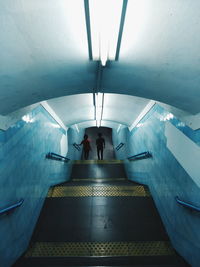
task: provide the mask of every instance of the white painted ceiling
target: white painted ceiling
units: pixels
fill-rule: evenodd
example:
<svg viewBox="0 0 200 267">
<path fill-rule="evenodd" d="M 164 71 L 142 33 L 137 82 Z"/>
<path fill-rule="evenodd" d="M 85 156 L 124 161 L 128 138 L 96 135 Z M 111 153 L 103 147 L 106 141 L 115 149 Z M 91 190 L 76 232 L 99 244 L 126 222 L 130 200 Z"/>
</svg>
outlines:
<svg viewBox="0 0 200 267">
<path fill-rule="evenodd" d="M 93 103 L 93 94 L 77 94 L 77 95 L 61 97 L 49 100 L 47 102 L 49 105 L 55 112 L 65 125 L 65 126 L 69 127 L 74 124 L 78 124 L 80 128 L 81 127 L 86 128 L 92 126 L 96 126 L 94 106 Z M 149 100 L 143 98 L 125 95 L 113 94 L 104 94 L 104 102 L 102 120 L 101 126 L 106 126 L 112 128 L 116 128 L 121 124 L 129 126 L 133 123 L 144 108 L 148 104 Z"/>
<path fill-rule="evenodd" d="M 84 11 L 84 0 L 7 0 L 0 3 L 0 114 L 4 115 L 23 107 L 40 101 L 68 95 L 92 93 L 97 83 L 97 62 L 89 61 Z M 200 112 L 200 37 L 200 1 L 182 0 L 129 0 L 123 34 L 119 58 L 118 62 L 109 62 L 102 72 L 101 91 L 106 93 L 132 95 L 160 101 L 195 114 Z M 128 111 L 119 117 L 113 115 L 120 105 L 128 106 L 132 98 L 128 97 L 122 100 L 122 95 L 113 97 L 112 103 L 108 101 L 105 112 L 105 121 L 120 121 L 129 126 Z M 66 124 L 73 123 L 72 118 L 76 121 L 90 120 L 90 108 L 81 95 L 78 107 L 71 106 L 71 118 L 65 118 Z M 56 99 L 48 102 L 52 105 L 56 105 Z M 73 113 L 76 107 L 79 118 Z M 106 114 L 109 109 L 113 112 Z"/>
<path fill-rule="evenodd" d="M 106 127 L 118 130 L 120 126 L 120 130 L 121 129 L 124 127 L 126 126 L 124 125 L 122 125 L 115 122 L 107 121 L 102 121 L 101 123 L 101 127 Z M 78 127 L 78 129 L 83 128 L 96 127 L 96 125 L 95 121 L 86 121 L 77 125 Z"/>
</svg>

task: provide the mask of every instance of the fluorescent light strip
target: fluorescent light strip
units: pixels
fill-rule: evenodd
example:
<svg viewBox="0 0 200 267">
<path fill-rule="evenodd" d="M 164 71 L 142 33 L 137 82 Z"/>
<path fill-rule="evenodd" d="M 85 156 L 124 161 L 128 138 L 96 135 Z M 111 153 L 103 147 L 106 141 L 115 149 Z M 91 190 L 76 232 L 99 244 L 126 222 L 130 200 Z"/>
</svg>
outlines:
<svg viewBox="0 0 200 267">
<path fill-rule="evenodd" d="M 122 125 L 120 123 L 117 129 L 117 134 L 120 130 Z"/>
<path fill-rule="evenodd" d="M 95 105 L 96 113 L 96 123 L 97 127 L 100 127 L 101 125 L 102 114 L 103 108 L 103 101 L 104 97 L 103 93 L 97 93 L 95 94 L 96 100 L 95 102 L 96 106 Z"/>
<path fill-rule="evenodd" d="M 75 127 L 78 133 L 79 133 L 79 129 L 77 124 L 75 124 Z"/>
<path fill-rule="evenodd" d="M 96 121 L 96 126 L 99 128 L 101 125 L 101 121 L 99 120 Z"/>
<path fill-rule="evenodd" d="M 92 52 L 93 60 L 101 60 L 102 65 L 105 66 L 107 60 L 115 60 L 116 51 L 120 24 L 123 0 L 89 0 L 90 16 L 91 37 L 92 45 Z"/>
<path fill-rule="evenodd" d="M 156 103 L 154 100 L 150 100 L 148 103 L 136 119 L 129 128 L 129 131 L 132 131 L 133 128 L 137 127 L 137 126 L 142 119 L 150 110 Z M 141 126 L 141 125 L 142 124 L 138 125 Z"/>
</svg>

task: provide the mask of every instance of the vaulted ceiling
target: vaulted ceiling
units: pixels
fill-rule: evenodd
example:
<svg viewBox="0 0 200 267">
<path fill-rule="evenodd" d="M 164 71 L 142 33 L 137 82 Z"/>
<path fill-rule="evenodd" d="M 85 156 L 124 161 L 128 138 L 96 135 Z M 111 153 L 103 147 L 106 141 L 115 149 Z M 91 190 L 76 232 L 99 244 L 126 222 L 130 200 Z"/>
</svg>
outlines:
<svg viewBox="0 0 200 267">
<path fill-rule="evenodd" d="M 89 60 L 87 32 L 85 18 L 84 0 L 7 0 L 0 3 L 0 114 L 5 115 L 22 107 L 44 100 L 52 99 L 51 105 L 59 112 L 59 106 L 56 107 L 56 102 L 53 98 L 72 95 L 93 93 L 96 88 L 101 92 L 134 96 L 161 101 L 194 114 L 200 112 L 200 1 L 182 0 L 132 0 L 128 1 L 119 57 L 118 61 L 111 61 L 101 68 L 101 82 L 98 83 L 99 62 Z M 118 113 L 114 112 L 121 101 L 128 101 L 132 98 L 123 99 L 121 95 L 116 96 L 110 95 L 112 102 L 112 115 L 108 115 L 108 120 L 119 121 L 123 120 L 125 125 L 131 124 L 126 118 L 116 118 Z M 79 118 L 79 122 L 90 120 L 89 110 L 79 110 L 79 114 L 87 112 L 88 116 Z M 70 124 L 75 122 L 68 119 L 65 120 Z M 145 99 L 141 104 L 141 108 L 144 107 Z M 77 100 L 84 102 L 84 98 Z M 72 106 L 72 110 L 79 107 Z M 72 103 L 76 98 L 71 98 Z"/>
<path fill-rule="evenodd" d="M 77 123 L 79 127 L 85 128 L 89 127 L 96 126 L 96 121 L 94 120 L 95 114 L 95 110 L 93 102 L 93 94 L 78 94 L 74 95 L 56 98 L 47 101 L 48 105 L 53 109 L 65 125 L 65 126 L 69 127 Z M 102 116 L 101 126 L 104 126 L 112 128 L 118 128 L 119 124 L 124 125 L 130 127 L 148 103 L 149 101 L 143 98 L 133 96 L 114 94 L 104 94 L 104 102 Z"/>
</svg>

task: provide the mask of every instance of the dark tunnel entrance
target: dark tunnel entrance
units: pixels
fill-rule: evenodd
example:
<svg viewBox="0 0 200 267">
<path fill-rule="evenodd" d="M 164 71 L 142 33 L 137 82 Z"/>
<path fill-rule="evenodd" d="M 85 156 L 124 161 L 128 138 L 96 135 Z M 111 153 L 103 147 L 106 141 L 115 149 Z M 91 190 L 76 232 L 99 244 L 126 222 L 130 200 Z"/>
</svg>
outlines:
<svg viewBox="0 0 200 267">
<path fill-rule="evenodd" d="M 105 148 L 103 154 L 103 159 L 108 160 L 110 160 L 115 159 L 115 155 L 114 150 L 112 139 L 112 129 L 107 127 L 90 127 L 85 130 L 85 134 L 87 134 L 90 142 L 91 148 L 88 159 L 91 160 L 96 160 L 98 159 L 97 152 L 96 144 L 96 140 L 98 137 L 98 133 L 101 133 L 103 138 L 105 139 Z M 82 155 L 82 159 L 84 159 L 83 153 Z"/>
</svg>

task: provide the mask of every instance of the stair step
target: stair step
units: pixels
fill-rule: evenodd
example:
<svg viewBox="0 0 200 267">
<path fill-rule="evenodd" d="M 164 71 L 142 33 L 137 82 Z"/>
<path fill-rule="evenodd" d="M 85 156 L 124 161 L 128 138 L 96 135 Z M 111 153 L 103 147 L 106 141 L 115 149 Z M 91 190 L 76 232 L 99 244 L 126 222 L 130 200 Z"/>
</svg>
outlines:
<svg viewBox="0 0 200 267">
<path fill-rule="evenodd" d="M 135 256 L 158 256 L 175 255 L 175 252 L 168 241 L 144 241 L 142 242 L 37 242 L 32 245 L 29 249 L 25 255 L 25 257 L 69 257 L 73 256 L 80 257 L 84 256 L 85 257 L 101 257 L 99 256 L 106 257 Z"/>
<path fill-rule="evenodd" d="M 127 267 L 131 266 L 138 267 L 176 267 L 180 266 L 181 267 L 187 266 L 181 259 L 177 260 L 176 256 L 163 256 L 159 257 L 157 256 L 155 257 L 99 257 L 69 257 L 61 258 L 57 257 L 53 258 L 24 258 L 17 267 L 28 267 L 26 266 L 33 267 L 61 267 L 65 266 L 76 267 L 85 267 L 90 266 L 97 267 L 95 266 L 101 267 L 99 266 L 105 267 L 109 266 L 110 267 L 116 267 L 120 266 L 121 267 L 125 266 Z"/>
<path fill-rule="evenodd" d="M 47 197 L 99 197 L 115 196 L 116 197 L 131 197 L 135 196 L 142 197 L 148 197 L 150 196 L 149 192 L 145 189 L 145 187 L 140 185 L 136 186 L 132 186 L 128 185 L 127 186 L 119 185 L 83 185 L 79 186 L 75 185 L 72 186 L 68 185 L 66 186 L 62 185 L 60 186 L 56 186 L 50 189 Z"/>
<path fill-rule="evenodd" d="M 127 178 L 73 178 L 69 181 L 72 182 L 97 182 L 95 183 L 110 182 L 125 181 L 127 181 Z"/>
<path fill-rule="evenodd" d="M 124 161 L 122 160 L 74 160 L 73 163 L 76 164 L 123 164 Z"/>
<path fill-rule="evenodd" d="M 32 241 L 29 249 L 18 261 L 13 267 L 78 267 L 126 267 L 156 267 L 160 266 L 165 267 L 179 267 L 188 266 L 172 247 L 170 243 L 157 211 L 150 193 L 146 186 L 131 182 L 126 179 L 126 175 L 124 167 L 121 161 L 106 161 L 76 161 L 72 169 L 71 181 L 55 186 L 50 189 L 36 228 L 32 237 Z"/>
</svg>

